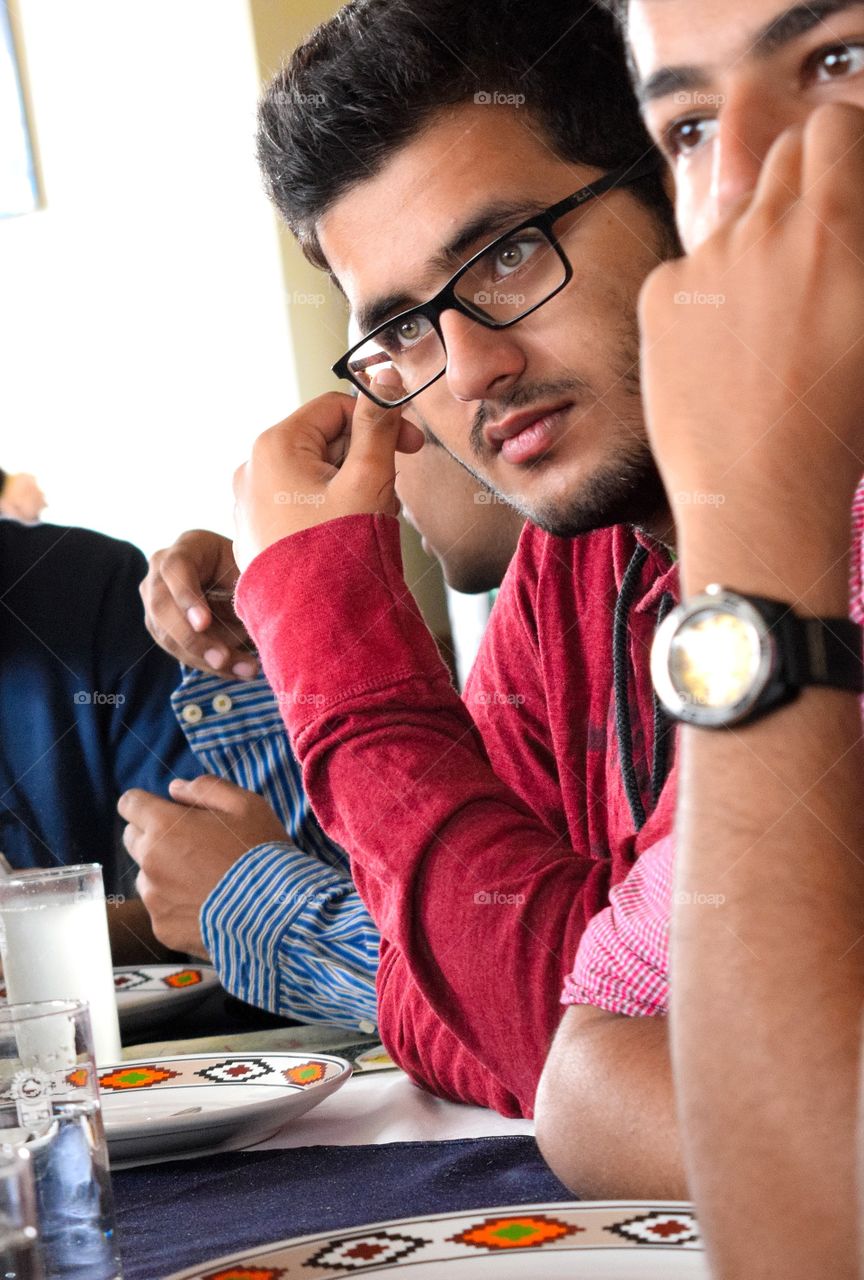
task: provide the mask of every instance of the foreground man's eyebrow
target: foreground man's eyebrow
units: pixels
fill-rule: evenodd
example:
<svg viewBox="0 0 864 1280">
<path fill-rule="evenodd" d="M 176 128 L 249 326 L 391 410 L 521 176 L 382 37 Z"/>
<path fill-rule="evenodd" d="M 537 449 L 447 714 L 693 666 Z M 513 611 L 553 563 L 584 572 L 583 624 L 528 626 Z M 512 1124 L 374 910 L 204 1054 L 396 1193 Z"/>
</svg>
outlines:
<svg viewBox="0 0 864 1280">
<path fill-rule="evenodd" d="M 744 56 L 756 59 L 767 58 L 789 43 L 799 38 L 834 16 L 851 8 L 864 8 L 862 0 L 813 0 L 813 3 L 796 5 L 780 13 L 755 33 L 749 43 Z M 637 86 L 639 101 L 644 105 L 677 92 L 709 88 L 712 79 L 710 66 L 682 65 L 659 68 Z"/>
<path fill-rule="evenodd" d="M 767 57 L 792 41 L 807 33 L 831 17 L 852 8 L 864 8 L 860 0 L 813 0 L 813 2 L 792 7 L 781 13 L 757 33 L 752 43 L 751 52 L 754 57 Z"/>
<path fill-rule="evenodd" d="M 637 93 L 641 105 L 667 97 L 676 92 L 704 89 L 710 85 L 710 77 L 706 69 L 695 65 L 666 66 L 653 73 L 637 86 Z"/>
</svg>

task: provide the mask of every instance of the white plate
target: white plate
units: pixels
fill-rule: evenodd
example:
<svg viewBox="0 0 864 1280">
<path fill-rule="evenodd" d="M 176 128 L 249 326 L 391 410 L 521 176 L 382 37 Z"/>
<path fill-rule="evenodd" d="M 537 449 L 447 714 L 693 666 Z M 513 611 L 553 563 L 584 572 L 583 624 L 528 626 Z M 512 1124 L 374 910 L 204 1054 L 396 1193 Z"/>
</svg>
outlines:
<svg viewBox="0 0 864 1280">
<path fill-rule="evenodd" d="M 298 1238 L 210 1261 L 172 1275 L 168 1280 L 293 1280 L 353 1275 L 380 1276 L 405 1267 L 411 1280 L 450 1280 L 457 1266 L 464 1271 L 471 1263 L 473 1280 L 516 1280 L 556 1278 L 571 1280 L 709 1280 L 692 1208 L 688 1203 L 628 1202 L 583 1202 L 497 1208 L 400 1220 Z"/>
<path fill-rule="evenodd" d="M 114 979 L 120 1023 L 124 1031 L 136 1030 L 169 1018 L 198 1003 L 219 985 L 215 969 L 204 965 L 184 965 L 169 965 L 128 967 L 114 967 Z"/>
<path fill-rule="evenodd" d="M 99 1070 L 99 1079 L 103 1117 L 111 1162 L 145 1159 L 249 1145 L 272 1136 L 288 1121 L 302 1115 L 344 1084 L 351 1074 L 351 1064 L 331 1055 L 291 1053 L 237 1054 L 182 1055 L 174 1058 L 142 1059 Z"/>
</svg>

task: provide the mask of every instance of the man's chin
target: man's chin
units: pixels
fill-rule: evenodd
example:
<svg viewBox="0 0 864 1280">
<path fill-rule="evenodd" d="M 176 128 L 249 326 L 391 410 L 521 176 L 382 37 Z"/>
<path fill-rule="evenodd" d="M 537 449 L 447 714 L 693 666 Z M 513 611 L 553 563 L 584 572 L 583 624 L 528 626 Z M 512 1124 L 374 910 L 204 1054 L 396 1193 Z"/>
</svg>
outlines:
<svg viewBox="0 0 864 1280">
<path fill-rule="evenodd" d="M 602 471 L 564 491 L 531 493 L 529 484 L 519 493 L 505 493 L 500 495 L 531 523 L 553 536 L 570 538 L 619 524 L 639 524 L 652 521 L 667 506 L 665 492 L 651 454 L 647 450 L 616 465 L 614 469 Z"/>
</svg>

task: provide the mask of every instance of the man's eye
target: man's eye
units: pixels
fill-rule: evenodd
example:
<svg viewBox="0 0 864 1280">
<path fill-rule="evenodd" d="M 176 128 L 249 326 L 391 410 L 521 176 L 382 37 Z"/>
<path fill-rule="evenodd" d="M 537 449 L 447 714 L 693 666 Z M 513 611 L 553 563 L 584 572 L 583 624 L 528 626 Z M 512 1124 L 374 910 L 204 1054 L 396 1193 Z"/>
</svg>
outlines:
<svg viewBox="0 0 864 1280">
<path fill-rule="evenodd" d="M 513 239 L 499 246 L 494 255 L 494 267 L 498 277 L 505 277 L 525 265 L 537 250 L 542 242 L 535 239 Z"/>
<path fill-rule="evenodd" d="M 715 118 L 699 117 L 690 117 L 675 121 L 664 130 L 661 137 L 661 144 L 665 152 L 672 158 L 678 158 L 691 154 L 700 148 L 712 135 L 716 126 Z"/>
<path fill-rule="evenodd" d="M 430 322 L 422 315 L 411 315 L 400 320 L 387 328 L 378 335 L 378 344 L 393 356 L 415 345 L 427 335 L 431 328 Z"/>
<path fill-rule="evenodd" d="M 856 44 L 847 44 L 843 43 L 819 50 L 808 59 L 805 78 L 813 82 L 821 84 L 854 76 L 864 70 L 864 43 Z"/>
<path fill-rule="evenodd" d="M 425 336 L 430 327 L 429 322 L 424 316 L 411 316 L 400 322 L 397 329 L 400 344 L 404 347 L 411 346 Z"/>
</svg>

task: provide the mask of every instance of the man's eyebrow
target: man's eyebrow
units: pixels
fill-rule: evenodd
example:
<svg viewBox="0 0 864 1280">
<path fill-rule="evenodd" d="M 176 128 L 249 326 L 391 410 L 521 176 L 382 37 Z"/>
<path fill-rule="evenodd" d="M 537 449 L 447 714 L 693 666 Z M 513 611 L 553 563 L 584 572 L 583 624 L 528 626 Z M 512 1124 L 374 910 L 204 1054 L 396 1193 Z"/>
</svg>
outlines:
<svg viewBox="0 0 864 1280">
<path fill-rule="evenodd" d="M 465 260 L 465 251 L 476 245 L 482 250 L 483 242 L 494 240 L 496 236 L 542 208 L 538 201 L 525 199 L 516 201 L 495 201 L 477 212 L 428 262 L 422 280 L 431 280 L 445 272 L 453 274 Z M 422 281 L 415 294 L 404 291 L 394 292 L 364 304 L 355 313 L 356 322 L 364 335 L 394 316 L 427 300 L 429 295 L 422 289 Z"/>
<path fill-rule="evenodd" d="M 831 17 L 852 8 L 864 7 L 862 0 L 812 0 L 812 2 L 793 6 L 775 16 L 750 38 L 746 56 L 755 59 L 768 58 L 787 44 L 799 38 Z M 642 105 L 668 96 L 675 92 L 709 87 L 711 79 L 709 66 L 681 65 L 663 67 L 646 78 L 636 89 Z"/>
<path fill-rule="evenodd" d="M 640 104 L 644 106 L 651 102 L 670 96 L 676 92 L 708 88 L 710 77 L 705 69 L 695 65 L 681 65 L 664 67 L 653 73 L 636 87 Z"/>
<path fill-rule="evenodd" d="M 752 44 L 751 52 L 754 57 L 767 57 L 786 44 L 805 34 L 827 19 L 851 8 L 863 7 L 861 0 L 813 0 L 813 2 L 792 7 L 780 14 L 758 32 Z"/>
</svg>

